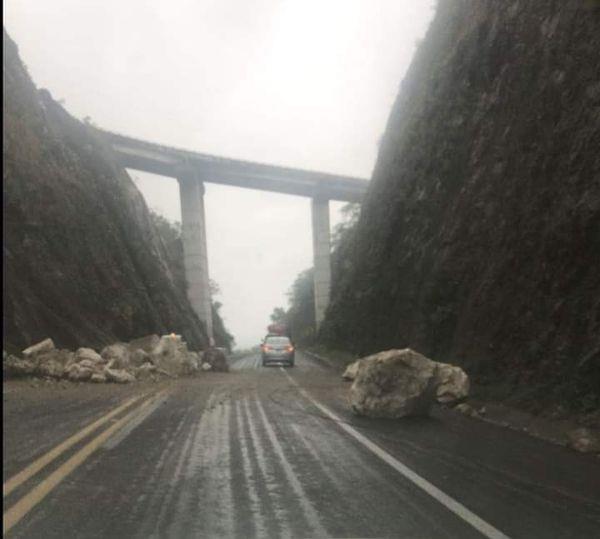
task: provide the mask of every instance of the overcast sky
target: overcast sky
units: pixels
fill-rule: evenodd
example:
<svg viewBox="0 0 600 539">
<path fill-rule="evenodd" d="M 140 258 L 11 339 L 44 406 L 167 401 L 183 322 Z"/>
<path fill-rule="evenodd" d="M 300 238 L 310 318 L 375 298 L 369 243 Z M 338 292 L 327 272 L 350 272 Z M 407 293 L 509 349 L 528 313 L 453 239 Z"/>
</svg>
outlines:
<svg viewBox="0 0 600 539">
<path fill-rule="evenodd" d="M 161 143 L 224 156 L 370 178 L 376 157 L 377 146 L 400 83 L 414 53 L 416 42 L 423 36 L 433 13 L 433 0 L 8 0 L 4 1 L 5 28 L 17 44 L 36 86 L 48 88 L 56 99 L 64 99 L 67 110 L 79 118 L 89 116 L 98 127 Z M 210 274 L 221 286 L 222 314 L 239 347 L 253 346 L 264 334 L 273 307 L 287 305 L 286 293 L 298 273 L 312 264 L 309 199 L 208 184 L 205 196 Z M 130 171 L 150 207 L 171 220 L 180 220 L 177 180 Z M 331 203 L 332 228 L 338 221 L 341 203 Z"/>
</svg>

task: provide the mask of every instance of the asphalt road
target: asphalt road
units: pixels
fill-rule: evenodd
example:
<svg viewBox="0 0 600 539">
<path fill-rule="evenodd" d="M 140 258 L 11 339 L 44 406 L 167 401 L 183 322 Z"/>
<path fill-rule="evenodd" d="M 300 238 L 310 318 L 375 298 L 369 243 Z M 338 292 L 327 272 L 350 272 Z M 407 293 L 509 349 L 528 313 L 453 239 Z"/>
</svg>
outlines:
<svg viewBox="0 0 600 539">
<path fill-rule="evenodd" d="M 394 421 L 360 419 L 349 414 L 345 401 L 348 385 L 335 373 L 298 353 L 295 368 L 261 367 L 256 355 L 236 361 L 231 373 L 207 373 L 197 378 L 156 385 L 136 384 L 128 387 L 83 385 L 74 389 L 4 392 L 4 491 L 4 525 L 11 537 L 243 537 L 348 537 L 433 538 L 455 537 L 590 538 L 600 536 L 600 460 L 450 411 L 438 410 L 429 418 Z M 109 419 L 106 413 L 121 406 Z M 62 442 L 54 454 L 47 453 Z M 89 432 L 76 436 L 86 426 Z"/>
</svg>

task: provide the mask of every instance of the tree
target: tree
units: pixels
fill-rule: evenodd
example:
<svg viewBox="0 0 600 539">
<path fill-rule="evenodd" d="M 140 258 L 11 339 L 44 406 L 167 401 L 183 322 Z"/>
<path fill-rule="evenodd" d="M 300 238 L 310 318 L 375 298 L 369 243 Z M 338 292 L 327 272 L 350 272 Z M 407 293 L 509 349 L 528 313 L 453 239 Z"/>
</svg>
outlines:
<svg viewBox="0 0 600 539">
<path fill-rule="evenodd" d="M 350 203 L 352 202 L 346 204 L 341 208 L 342 220 L 339 224 L 335 226 L 331 236 L 332 249 L 335 250 L 341 243 L 351 232 L 355 227 L 360 215 L 360 209 L 361 207 L 359 203 Z"/>
<path fill-rule="evenodd" d="M 220 285 L 215 281 L 213 279 L 209 279 L 209 290 L 212 298 L 213 297 L 220 295 L 221 293 Z"/>
<path fill-rule="evenodd" d="M 224 321 L 219 311 L 223 305 L 218 301 L 212 303 L 213 333 L 216 346 L 226 348 L 230 353 L 235 343 L 235 339 L 228 331 L 225 326 Z"/>
<path fill-rule="evenodd" d="M 272 322 L 277 324 L 278 323 L 282 324 L 286 323 L 287 318 L 287 314 L 285 310 L 281 307 L 275 307 L 273 311 L 270 316 L 270 318 Z"/>
<path fill-rule="evenodd" d="M 296 342 L 305 345 L 312 344 L 315 336 L 314 288 L 313 278 L 314 272 L 313 268 L 309 268 L 299 274 L 287 294 L 289 299 L 290 307 L 287 312 L 287 318 L 290 331 Z"/>
</svg>

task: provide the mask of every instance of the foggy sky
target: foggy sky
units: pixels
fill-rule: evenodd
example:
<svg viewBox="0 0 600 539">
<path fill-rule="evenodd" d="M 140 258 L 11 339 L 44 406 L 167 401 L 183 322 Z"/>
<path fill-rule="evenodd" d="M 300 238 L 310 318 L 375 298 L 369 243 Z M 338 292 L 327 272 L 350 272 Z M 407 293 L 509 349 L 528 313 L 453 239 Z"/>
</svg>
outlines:
<svg viewBox="0 0 600 539">
<path fill-rule="evenodd" d="M 217 155 L 369 178 L 376 158 L 377 145 L 402 78 L 434 11 L 432 0 L 56 0 L 8 0 L 4 3 L 5 27 L 17 45 L 36 86 L 48 88 L 55 99 L 64 99 L 66 109 L 78 118 L 90 117 L 97 126 L 151 141 Z M 206 183 L 205 197 L 210 275 L 220 284 L 225 322 L 240 347 L 255 345 L 264 334 L 272 308 L 287 305 L 286 293 L 298 272 L 312 265 L 309 199 Z M 148 205 L 172 221 L 180 221 L 177 180 L 130 170 Z M 332 228 L 339 220 L 340 203 L 331 203 Z"/>
</svg>

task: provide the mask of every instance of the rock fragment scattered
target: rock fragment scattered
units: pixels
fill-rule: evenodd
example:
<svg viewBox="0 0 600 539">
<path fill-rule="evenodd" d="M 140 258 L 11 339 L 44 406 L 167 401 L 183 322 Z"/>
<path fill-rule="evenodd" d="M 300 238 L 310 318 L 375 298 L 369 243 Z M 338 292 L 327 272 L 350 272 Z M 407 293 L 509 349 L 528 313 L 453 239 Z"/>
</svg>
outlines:
<svg viewBox="0 0 600 539">
<path fill-rule="evenodd" d="M 211 349 L 203 354 L 188 350 L 187 345 L 179 335 L 172 334 L 163 336 L 151 335 L 126 343 L 117 343 L 104 347 L 100 353 L 91 348 L 81 347 L 74 352 L 56 348 L 52 339 L 46 339 L 29 347 L 22 352 L 23 358 L 3 352 L 3 374 L 4 378 L 25 377 L 40 377 L 52 382 L 58 380 L 78 382 L 107 383 L 129 383 L 139 380 L 157 381 L 159 376 L 174 378 L 193 375 L 199 372 L 210 370 L 228 371 L 227 358 L 221 349 Z M 203 359 L 204 354 L 209 360 Z"/>
</svg>

